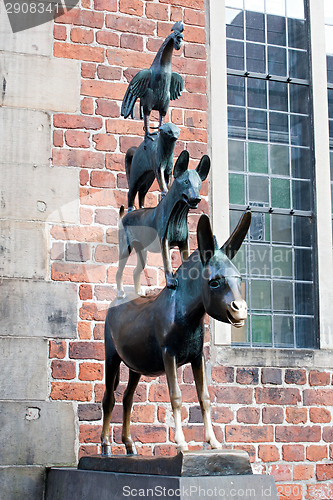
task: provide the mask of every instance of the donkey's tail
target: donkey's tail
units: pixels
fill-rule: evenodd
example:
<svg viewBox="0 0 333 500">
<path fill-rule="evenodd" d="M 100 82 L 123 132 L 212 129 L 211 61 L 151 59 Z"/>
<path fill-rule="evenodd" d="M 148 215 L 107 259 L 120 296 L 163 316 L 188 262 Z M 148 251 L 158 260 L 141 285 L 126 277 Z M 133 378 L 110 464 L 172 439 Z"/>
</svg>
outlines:
<svg viewBox="0 0 333 500">
<path fill-rule="evenodd" d="M 119 224 L 124 215 L 125 210 L 123 205 L 121 205 L 119 212 Z"/>
<path fill-rule="evenodd" d="M 129 186 L 130 185 L 130 181 L 131 167 L 134 154 L 137 148 L 138 147 L 132 147 L 127 150 L 125 158 L 125 168 L 128 185 Z"/>
</svg>

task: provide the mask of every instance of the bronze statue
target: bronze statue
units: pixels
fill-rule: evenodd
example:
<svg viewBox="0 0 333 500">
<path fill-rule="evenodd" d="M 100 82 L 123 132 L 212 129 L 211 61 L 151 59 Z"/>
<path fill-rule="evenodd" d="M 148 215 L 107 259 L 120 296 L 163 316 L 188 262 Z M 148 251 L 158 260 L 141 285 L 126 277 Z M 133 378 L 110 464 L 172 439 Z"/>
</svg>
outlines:
<svg viewBox="0 0 333 500">
<path fill-rule="evenodd" d="M 145 197 L 156 176 L 163 197 L 165 195 L 170 185 L 173 162 L 173 156 L 175 145 L 180 133 L 180 129 L 175 125 L 171 123 L 165 123 L 159 128 L 159 132 L 152 141 L 143 141 L 139 147 L 132 147 L 128 149 L 125 159 L 125 166 L 129 189 L 128 194 L 128 211 L 134 210 L 134 202 L 137 192 L 139 199 L 139 207 L 143 209 Z"/>
<path fill-rule="evenodd" d="M 239 249 L 247 233 L 251 219 L 250 212 L 245 212 L 233 233 L 219 250 L 215 244 L 208 217 L 202 214 L 197 228 L 198 248 L 179 268 L 176 273 L 177 285 L 175 289 L 165 288 L 155 296 L 143 297 L 134 296 L 133 300 L 117 299 L 110 306 L 105 323 L 106 377 L 106 388 L 103 400 L 103 428 L 101 438 L 103 455 L 111 455 L 111 447 L 109 438 L 111 414 L 115 403 L 114 392 L 119 381 L 119 367 L 122 360 L 129 368 L 129 379 L 123 402 L 123 417 L 122 440 L 129 455 L 135 453 L 135 447 L 130 435 L 130 418 L 134 392 L 141 375 L 156 376 L 166 373 L 175 424 L 175 440 L 178 450 L 186 450 L 187 446 L 181 426 L 181 394 L 177 380 L 177 367 L 189 362 L 191 363 L 202 413 L 205 431 L 205 438 L 212 448 L 217 448 L 221 445 L 216 439 L 211 422 L 210 411 L 210 402 L 207 384 L 203 351 L 203 317 L 206 312 L 214 318 L 238 327 L 242 327 L 247 316 L 247 306 L 240 293 L 240 284 L 241 278 L 235 266 L 230 261 Z"/>
<path fill-rule="evenodd" d="M 146 264 L 147 250 L 162 253 L 167 288 L 175 288 L 177 281 L 172 275 L 170 249 L 178 246 L 183 262 L 189 255 L 188 227 L 187 216 L 190 208 L 196 208 L 201 199 L 200 194 L 201 185 L 208 175 L 210 167 L 210 159 L 206 154 L 202 157 L 196 170 L 188 170 L 189 158 L 188 152 L 184 150 L 177 159 L 174 169 L 174 181 L 166 195 L 155 208 L 145 208 L 129 212 L 123 218 L 124 208 L 122 207 L 120 211 L 119 244 L 119 266 L 116 277 L 118 294 L 119 298 L 124 296 L 122 277 L 124 268 L 132 249 L 135 248 L 137 255 L 137 265 L 134 271 L 134 281 L 136 294 L 140 294 L 140 275 Z"/>
<path fill-rule="evenodd" d="M 132 79 L 128 87 L 124 97 L 121 109 L 121 115 L 126 118 L 131 115 L 134 119 L 134 108 L 136 100 L 140 97 L 140 119 L 144 118 L 144 123 L 145 137 L 150 137 L 149 126 L 149 117 L 152 110 L 157 110 L 160 116 L 159 123 L 161 127 L 168 109 L 170 100 L 175 100 L 180 96 L 183 89 L 183 81 L 181 76 L 177 73 L 171 71 L 171 62 L 173 50 L 174 49 L 179 51 L 183 37 L 183 24 L 177 21 L 172 28 L 172 32 L 163 42 L 155 57 L 150 69 L 141 70 Z"/>
</svg>

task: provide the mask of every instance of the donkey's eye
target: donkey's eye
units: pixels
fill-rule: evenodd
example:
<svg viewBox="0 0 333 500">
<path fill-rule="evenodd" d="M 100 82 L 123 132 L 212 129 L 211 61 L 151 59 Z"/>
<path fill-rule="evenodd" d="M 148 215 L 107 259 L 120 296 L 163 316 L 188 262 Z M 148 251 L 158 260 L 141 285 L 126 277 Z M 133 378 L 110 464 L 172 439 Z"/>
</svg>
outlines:
<svg viewBox="0 0 333 500">
<path fill-rule="evenodd" d="M 220 281 L 216 279 L 211 279 L 213 280 L 209 281 L 209 286 L 212 288 L 218 288 L 221 284 L 221 282 Z"/>
<path fill-rule="evenodd" d="M 185 181 L 185 184 L 189 184 L 189 179 L 185 179 L 184 183 Z"/>
</svg>

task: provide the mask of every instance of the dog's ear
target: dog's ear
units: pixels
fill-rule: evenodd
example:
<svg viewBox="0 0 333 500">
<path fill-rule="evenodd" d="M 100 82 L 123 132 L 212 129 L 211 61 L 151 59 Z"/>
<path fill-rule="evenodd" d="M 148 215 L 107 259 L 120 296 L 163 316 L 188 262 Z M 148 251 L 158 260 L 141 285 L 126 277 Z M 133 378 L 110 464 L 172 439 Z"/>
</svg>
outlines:
<svg viewBox="0 0 333 500">
<path fill-rule="evenodd" d="M 208 155 L 204 155 L 201 159 L 199 164 L 196 169 L 196 170 L 202 181 L 203 181 L 207 178 L 210 168 L 210 159 Z"/>
<path fill-rule="evenodd" d="M 188 168 L 189 162 L 189 155 L 188 151 L 184 150 L 183 150 L 179 156 L 175 164 L 173 172 L 174 178 L 176 178 L 183 174 Z"/>
</svg>

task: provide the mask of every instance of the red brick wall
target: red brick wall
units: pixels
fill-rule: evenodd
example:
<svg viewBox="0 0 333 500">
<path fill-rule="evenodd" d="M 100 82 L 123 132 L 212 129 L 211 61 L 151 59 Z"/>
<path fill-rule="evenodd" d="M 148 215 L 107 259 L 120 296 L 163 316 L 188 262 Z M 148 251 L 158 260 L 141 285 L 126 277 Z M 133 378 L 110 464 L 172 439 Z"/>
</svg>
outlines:
<svg viewBox="0 0 333 500">
<path fill-rule="evenodd" d="M 81 82 L 80 112 L 76 114 L 53 114 L 53 164 L 78 169 L 80 179 L 80 226 L 56 225 L 51 228 L 51 276 L 53 280 L 71 281 L 77 284 L 79 303 L 77 331 L 77 341 L 50 341 L 51 399 L 77 401 L 79 421 L 80 455 L 100 453 L 101 409 L 104 368 L 103 323 L 109 302 L 115 297 L 115 273 L 117 269 L 117 232 L 118 210 L 121 204 L 127 205 L 127 183 L 124 171 L 124 156 L 128 148 L 141 142 L 143 135 L 142 121 L 120 118 L 120 105 L 128 83 L 139 69 L 149 67 L 162 41 L 169 33 L 173 23 L 179 20 L 184 22 L 184 42 L 181 50 L 173 56 L 173 68 L 184 76 L 185 89 L 181 98 L 173 102 L 167 119 L 181 127 L 181 135 L 176 147 L 176 155 L 185 148 L 190 152 L 192 168 L 207 150 L 207 122 L 205 21 L 204 0 L 164 0 L 159 2 L 138 0 L 82 0 L 82 6 L 58 18 L 54 25 L 54 56 L 81 60 Z M 213 404 L 213 419 L 217 436 L 225 447 L 247 449 L 258 472 L 273 474 L 279 485 L 281 498 L 333 498 L 333 462 L 331 408 L 333 404 L 332 374 L 300 369 L 213 367 L 210 391 Z M 132 434 L 140 454 L 174 454 L 173 422 L 165 378 L 151 379 L 143 377 L 134 399 Z M 191 370 L 187 366 L 178 373 L 184 402 L 183 415 L 184 431 L 191 448 L 202 448 L 203 432 Z M 123 367 L 111 429 L 114 453 L 124 453 L 121 437 L 121 398 L 127 382 L 127 370 Z M 141 280 L 143 287 L 158 288 L 165 286 L 161 258 L 151 254 Z M 197 211 L 190 216 L 191 246 L 196 247 L 195 229 L 200 212 L 208 213 L 208 185 L 205 181 L 202 191 L 203 199 Z M 124 277 L 125 284 L 132 284 L 133 257 L 129 261 Z M 159 202 L 156 182 L 155 189 L 146 199 L 149 206 Z M 175 268 L 179 263 L 179 255 L 174 251 L 173 258 Z M 209 333 L 207 328 L 206 351 L 209 356 Z"/>
</svg>

